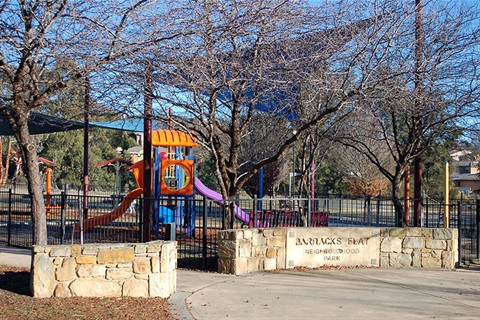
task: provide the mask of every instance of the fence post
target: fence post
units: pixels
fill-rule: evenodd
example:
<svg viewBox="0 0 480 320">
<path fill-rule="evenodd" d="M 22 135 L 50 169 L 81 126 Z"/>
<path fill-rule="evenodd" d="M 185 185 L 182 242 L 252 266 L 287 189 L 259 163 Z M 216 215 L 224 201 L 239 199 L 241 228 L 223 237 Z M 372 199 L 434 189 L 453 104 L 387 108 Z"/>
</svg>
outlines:
<svg viewBox="0 0 480 320">
<path fill-rule="evenodd" d="M 339 205 L 339 217 L 338 217 L 341 222 L 342 216 L 342 194 L 340 194 Z M 347 203 L 347 208 L 348 206 L 348 201 Z"/>
<path fill-rule="evenodd" d="M 311 213 L 312 207 L 311 196 L 309 193 L 308 197 L 307 210 L 307 227 L 310 227 L 311 225 Z"/>
<path fill-rule="evenodd" d="M 462 262 L 462 240 L 461 242 L 462 237 L 462 233 L 461 229 L 462 225 L 461 220 L 462 209 L 462 205 L 461 201 L 458 201 L 457 204 L 458 208 L 457 213 L 457 219 L 458 239 L 458 260 L 460 265 Z"/>
<path fill-rule="evenodd" d="M 139 200 L 139 234 L 138 232 L 139 239 L 138 239 L 140 243 L 144 243 L 143 238 L 144 221 L 143 216 L 144 200 L 144 196 L 145 195 L 141 194 Z"/>
<path fill-rule="evenodd" d="M 428 228 L 429 226 L 429 198 L 427 197 L 425 205 L 425 217 L 426 221 L 425 223 L 427 224 L 424 226 Z"/>
<path fill-rule="evenodd" d="M 377 198 L 376 215 L 376 226 L 378 226 L 380 221 L 380 213 L 381 201 L 381 197 L 380 194 Z"/>
<path fill-rule="evenodd" d="M 60 243 L 63 244 L 64 244 L 65 231 L 66 217 L 66 195 L 64 191 L 62 191 L 61 194 L 61 236 Z"/>
<path fill-rule="evenodd" d="M 257 200 L 257 195 L 254 195 L 253 215 L 252 216 L 253 222 L 252 226 L 254 227 L 252 228 L 257 228 Z"/>
<path fill-rule="evenodd" d="M 8 234 L 7 243 L 10 247 L 11 243 L 11 235 L 12 213 L 12 190 L 10 187 L 8 195 Z"/>
<path fill-rule="evenodd" d="M 366 199 L 367 203 L 367 222 L 368 226 L 372 227 L 371 226 L 371 197 L 369 194 Z"/>
<path fill-rule="evenodd" d="M 208 224 L 207 217 L 207 210 L 208 200 L 204 195 L 203 197 L 203 201 L 202 220 L 202 225 L 203 223 L 202 230 L 202 269 L 206 271 L 207 257 L 207 226 L 208 228 L 207 222 Z"/>
<path fill-rule="evenodd" d="M 229 228 L 232 229 L 234 228 L 235 216 L 235 205 L 236 205 L 235 201 L 232 201 L 230 204 L 230 215 Z"/>
<path fill-rule="evenodd" d="M 328 195 L 328 193 L 326 193 L 326 199 L 327 203 L 326 201 L 327 205 L 327 211 L 330 211 L 330 199 Z"/>
<path fill-rule="evenodd" d="M 476 247 L 476 258 L 477 260 L 480 259 L 480 199 L 477 199 L 476 204 L 476 238 L 477 242 Z"/>
</svg>

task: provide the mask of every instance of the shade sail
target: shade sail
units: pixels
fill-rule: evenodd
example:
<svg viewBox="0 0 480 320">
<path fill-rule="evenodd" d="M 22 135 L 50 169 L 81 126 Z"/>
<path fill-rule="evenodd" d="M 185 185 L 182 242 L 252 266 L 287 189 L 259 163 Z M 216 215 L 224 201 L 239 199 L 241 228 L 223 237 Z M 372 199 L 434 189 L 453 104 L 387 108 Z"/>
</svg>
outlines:
<svg viewBox="0 0 480 320">
<path fill-rule="evenodd" d="M 90 126 L 117 130 L 135 132 L 144 132 L 144 119 L 139 117 L 140 118 L 135 118 L 120 120 L 109 122 L 90 122 Z M 152 120 L 152 127 L 155 128 L 156 126 L 156 122 Z"/>
<path fill-rule="evenodd" d="M 30 134 L 34 135 L 75 130 L 84 128 L 84 122 L 71 120 L 59 117 L 44 114 L 36 112 L 32 112 L 28 124 Z M 143 118 L 133 118 L 135 119 L 130 119 L 107 122 L 90 122 L 88 126 L 93 127 L 135 132 L 143 132 Z M 12 131 L 6 118 L 2 115 L 0 115 L 0 136 L 14 135 L 13 131 Z"/>
<path fill-rule="evenodd" d="M 67 131 L 71 130 L 82 129 L 84 126 L 83 122 L 75 121 L 53 116 L 43 114 L 36 112 L 32 112 L 30 118 L 28 122 L 29 132 L 34 135 L 38 134 L 42 134 L 56 132 Z M 0 135 L 12 135 L 14 134 L 9 125 L 8 120 L 4 116 L 0 115 Z"/>
</svg>

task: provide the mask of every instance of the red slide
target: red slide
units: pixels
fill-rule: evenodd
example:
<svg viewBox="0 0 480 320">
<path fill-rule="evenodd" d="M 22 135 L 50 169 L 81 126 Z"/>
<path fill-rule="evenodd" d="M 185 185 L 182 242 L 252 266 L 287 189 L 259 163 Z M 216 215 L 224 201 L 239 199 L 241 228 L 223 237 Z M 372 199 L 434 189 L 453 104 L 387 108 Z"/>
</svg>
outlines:
<svg viewBox="0 0 480 320">
<path fill-rule="evenodd" d="M 99 225 L 103 225 L 111 222 L 117 219 L 121 216 L 127 211 L 133 200 L 139 197 L 143 192 L 143 188 L 137 188 L 127 194 L 117 208 L 115 208 L 112 212 L 102 215 L 83 220 L 83 232 L 91 228 Z M 80 229 L 80 223 L 78 222 L 74 224 L 74 231 L 79 233 Z"/>
</svg>

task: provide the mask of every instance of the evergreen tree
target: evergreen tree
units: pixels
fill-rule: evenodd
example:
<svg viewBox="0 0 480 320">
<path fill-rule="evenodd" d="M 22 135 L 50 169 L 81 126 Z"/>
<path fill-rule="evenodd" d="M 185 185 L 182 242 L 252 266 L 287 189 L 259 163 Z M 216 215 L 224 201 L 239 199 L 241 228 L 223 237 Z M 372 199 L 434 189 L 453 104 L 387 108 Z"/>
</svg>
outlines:
<svg viewBox="0 0 480 320">
<path fill-rule="evenodd" d="M 425 151 L 423 159 L 423 182 L 424 194 L 429 197 L 439 198 L 443 197 L 444 189 L 445 162 L 449 162 L 449 170 L 450 176 L 449 181 L 452 182 L 453 170 L 453 161 L 449 153 L 449 150 L 440 142 L 436 142 L 433 144 L 428 146 Z M 450 188 L 452 188 L 451 184 Z"/>
</svg>

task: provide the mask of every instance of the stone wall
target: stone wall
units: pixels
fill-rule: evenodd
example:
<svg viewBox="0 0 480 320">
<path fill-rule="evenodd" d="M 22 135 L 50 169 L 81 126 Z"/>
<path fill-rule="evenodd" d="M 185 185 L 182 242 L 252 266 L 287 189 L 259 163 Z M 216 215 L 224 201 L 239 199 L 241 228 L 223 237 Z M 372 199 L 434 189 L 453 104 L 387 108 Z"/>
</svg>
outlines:
<svg viewBox="0 0 480 320">
<path fill-rule="evenodd" d="M 268 228 L 264 229 L 254 228 L 250 229 L 230 230 L 220 231 L 218 249 L 218 270 L 220 273 L 237 274 L 249 273 L 259 271 L 281 269 L 286 267 L 286 240 L 287 228 Z"/>
<path fill-rule="evenodd" d="M 241 274 L 260 271 L 299 267 L 342 266 L 365 266 L 401 268 L 431 268 L 454 269 L 458 256 L 458 234 L 457 229 L 397 228 L 258 228 L 252 229 L 224 230 L 220 232 L 218 252 L 218 271 L 222 273 L 235 274 Z"/>
<path fill-rule="evenodd" d="M 176 289 L 176 266 L 177 260 L 176 241 L 155 241 L 141 244 L 102 244 L 34 246 L 33 251 L 33 274 L 32 289 L 34 297 L 73 297 L 77 296 L 86 297 L 169 297 Z"/>
<path fill-rule="evenodd" d="M 382 229 L 381 234 L 382 238 L 380 248 L 380 266 L 397 268 L 408 267 L 434 269 L 453 269 L 458 261 L 458 229 L 428 228 L 392 228 L 390 229 Z"/>
</svg>

